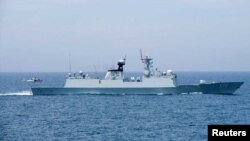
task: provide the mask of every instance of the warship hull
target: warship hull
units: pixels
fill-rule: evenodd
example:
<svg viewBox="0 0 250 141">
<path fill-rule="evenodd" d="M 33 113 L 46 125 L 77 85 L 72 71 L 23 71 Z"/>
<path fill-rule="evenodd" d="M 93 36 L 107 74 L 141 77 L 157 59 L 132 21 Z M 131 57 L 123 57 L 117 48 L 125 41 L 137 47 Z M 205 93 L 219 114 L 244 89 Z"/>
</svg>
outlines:
<svg viewBox="0 0 250 141">
<path fill-rule="evenodd" d="M 148 87 L 132 88 L 125 87 L 113 88 L 109 87 L 105 88 L 97 88 L 99 87 L 93 88 L 74 88 L 76 87 L 68 88 L 70 87 L 64 88 L 31 88 L 33 95 L 72 95 L 93 94 L 100 94 L 100 95 L 104 94 L 117 95 L 121 95 L 125 94 L 127 95 L 131 94 L 138 95 L 154 95 L 175 94 L 188 94 L 192 93 L 211 94 L 232 94 L 244 83 L 242 82 L 224 82 L 222 83 L 212 83 L 208 84 L 190 85 L 181 85 L 174 87 L 162 87 L 152 88 Z"/>
</svg>

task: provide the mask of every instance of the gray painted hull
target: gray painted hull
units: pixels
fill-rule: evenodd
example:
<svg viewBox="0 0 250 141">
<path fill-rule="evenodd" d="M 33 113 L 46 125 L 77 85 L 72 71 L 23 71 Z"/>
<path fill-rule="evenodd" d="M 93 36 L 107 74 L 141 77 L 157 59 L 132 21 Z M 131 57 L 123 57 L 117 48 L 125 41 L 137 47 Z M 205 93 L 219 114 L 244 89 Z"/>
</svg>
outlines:
<svg viewBox="0 0 250 141">
<path fill-rule="evenodd" d="M 33 95 L 66 95 L 95 94 L 145 94 L 143 95 L 152 94 L 176 94 L 189 93 L 193 93 L 214 94 L 232 94 L 244 83 L 242 82 L 225 82 L 221 83 L 202 84 L 196 85 L 181 85 L 177 87 L 173 87 L 155 88 L 32 88 L 32 91 Z"/>
</svg>

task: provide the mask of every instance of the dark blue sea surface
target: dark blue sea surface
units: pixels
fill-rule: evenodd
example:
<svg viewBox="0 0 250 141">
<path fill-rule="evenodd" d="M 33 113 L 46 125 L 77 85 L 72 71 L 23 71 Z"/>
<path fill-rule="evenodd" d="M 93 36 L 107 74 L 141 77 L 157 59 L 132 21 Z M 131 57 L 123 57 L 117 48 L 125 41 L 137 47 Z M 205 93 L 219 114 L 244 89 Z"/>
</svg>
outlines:
<svg viewBox="0 0 250 141">
<path fill-rule="evenodd" d="M 30 87 L 62 87 L 67 73 L 0 73 L 0 140 L 8 140 L 6 141 L 21 140 L 27 141 L 34 140 L 68 140 L 72 141 L 77 140 L 92 141 L 101 140 L 108 141 L 112 140 L 119 141 L 125 140 L 130 141 L 134 140 L 165 141 L 184 141 L 188 140 L 197 141 L 207 141 L 207 124 L 250 124 L 250 72 L 177 72 L 180 84 L 198 84 L 200 79 L 211 81 L 245 81 L 244 85 L 233 95 L 194 94 L 172 95 L 96 95 L 75 95 L 37 96 L 32 96 L 30 92 Z M 32 85 L 22 81 L 31 77 L 36 76 L 42 79 L 43 83 Z M 98 75 L 103 76 L 103 73 L 96 74 L 92 72 L 92 75 Z M 135 75 L 131 73 L 127 75 Z"/>
</svg>

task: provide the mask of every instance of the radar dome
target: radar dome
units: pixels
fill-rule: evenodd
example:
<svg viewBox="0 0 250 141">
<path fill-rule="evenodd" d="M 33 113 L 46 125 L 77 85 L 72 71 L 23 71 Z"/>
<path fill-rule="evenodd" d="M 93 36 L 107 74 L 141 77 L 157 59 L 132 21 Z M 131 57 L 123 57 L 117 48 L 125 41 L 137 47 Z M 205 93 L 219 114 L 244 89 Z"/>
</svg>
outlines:
<svg viewBox="0 0 250 141">
<path fill-rule="evenodd" d="M 123 67 L 121 66 L 125 65 L 125 60 L 119 60 L 117 64 L 118 64 L 119 67 Z"/>
<path fill-rule="evenodd" d="M 118 62 L 118 66 L 119 64 L 123 64 L 124 65 L 125 64 L 125 60 L 119 60 Z"/>
<path fill-rule="evenodd" d="M 167 70 L 167 75 L 169 75 L 173 74 L 173 71 L 171 70 Z"/>
</svg>

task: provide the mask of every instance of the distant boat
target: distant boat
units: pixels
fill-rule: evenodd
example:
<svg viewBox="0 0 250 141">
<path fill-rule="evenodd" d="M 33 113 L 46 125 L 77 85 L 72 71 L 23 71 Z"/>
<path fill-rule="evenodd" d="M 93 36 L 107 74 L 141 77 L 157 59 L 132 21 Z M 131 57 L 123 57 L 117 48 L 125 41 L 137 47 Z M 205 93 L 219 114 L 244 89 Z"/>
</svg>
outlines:
<svg viewBox="0 0 250 141">
<path fill-rule="evenodd" d="M 32 77 L 31 79 L 24 80 L 25 82 L 32 83 L 42 82 L 42 80 L 36 77 Z"/>
</svg>

